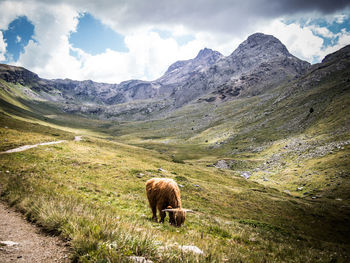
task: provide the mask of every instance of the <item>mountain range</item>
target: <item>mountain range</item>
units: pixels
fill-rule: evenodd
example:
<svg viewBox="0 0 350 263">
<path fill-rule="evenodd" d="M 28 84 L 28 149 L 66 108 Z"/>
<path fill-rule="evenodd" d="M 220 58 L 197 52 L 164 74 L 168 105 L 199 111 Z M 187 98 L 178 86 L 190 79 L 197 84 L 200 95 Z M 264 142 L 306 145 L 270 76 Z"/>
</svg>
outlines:
<svg viewBox="0 0 350 263">
<path fill-rule="evenodd" d="M 152 113 L 152 115 L 163 112 L 168 112 L 188 104 L 202 101 L 220 103 L 220 102 L 245 96 L 254 96 L 274 87 L 287 80 L 296 78 L 306 72 L 310 68 L 310 64 L 297 58 L 290 54 L 285 46 L 274 36 L 257 33 L 247 38 L 233 53 L 226 57 L 216 51 L 206 48 L 200 51 L 196 57 L 190 60 L 178 61 L 170 65 L 168 69 L 163 76 L 153 81 L 130 80 L 117 84 L 98 83 L 89 80 L 85 81 L 76 81 L 68 79 L 49 80 L 40 78 L 35 74 L 23 68 L 4 65 L 0 65 L 0 77 L 8 82 L 17 83 L 28 86 L 42 98 L 46 100 L 65 104 L 64 109 L 68 112 L 97 113 L 102 118 L 121 116 L 125 115 L 129 118 L 141 119 Z M 125 107 L 125 103 L 132 103 Z"/>
</svg>

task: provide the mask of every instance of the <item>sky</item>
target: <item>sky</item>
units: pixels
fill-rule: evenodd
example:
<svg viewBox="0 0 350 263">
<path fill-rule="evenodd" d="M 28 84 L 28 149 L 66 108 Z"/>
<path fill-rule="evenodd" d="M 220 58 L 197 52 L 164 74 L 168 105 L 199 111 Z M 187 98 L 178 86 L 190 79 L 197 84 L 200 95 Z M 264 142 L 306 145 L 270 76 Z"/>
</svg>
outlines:
<svg viewBox="0 0 350 263">
<path fill-rule="evenodd" d="M 273 35 L 282 41 L 292 54 L 311 63 L 321 62 L 325 55 L 333 52 L 350 43 L 350 1 L 345 0 L 190 0 L 67 0 L 0 0 L 0 63 L 22 66 L 36 73 L 41 77 L 50 79 L 67 78 L 78 80 L 85 80 L 89 79 L 100 82 L 115 83 L 131 79 L 153 80 L 159 78 L 174 61 L 194 58 L 200 50 L 206 47 L 220 52 L 225 56 L 229 55 L 250 35 L 257 32 Z"/>
</svg>

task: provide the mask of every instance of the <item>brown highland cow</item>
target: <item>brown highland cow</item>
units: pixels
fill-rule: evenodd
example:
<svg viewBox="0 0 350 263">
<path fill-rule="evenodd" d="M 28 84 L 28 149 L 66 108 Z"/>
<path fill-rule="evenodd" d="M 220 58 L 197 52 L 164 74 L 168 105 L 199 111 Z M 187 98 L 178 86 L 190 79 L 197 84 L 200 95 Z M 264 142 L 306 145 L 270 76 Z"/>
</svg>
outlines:
<svg viewBox="0 0 350 263">
<path fill-rule="evenodd" d="M 166 212 L 169 212 L 169 224 L 175 225 L 179 227 L 185 222 L 186 212 L 193 212 L 190 210 L 181 208 L 181 202 L 180 191 L 177 184 L 173 179 L 163 178 L 154 178 L 146 181 L 146 191 L 150 206 L 152 210 L 153 215 L 152 219 L 157 222 L 157 210 L 158 208 L 161 217 L 160 222 L 164 224 L 164 219 L 166 216 Z"/>
</svg>

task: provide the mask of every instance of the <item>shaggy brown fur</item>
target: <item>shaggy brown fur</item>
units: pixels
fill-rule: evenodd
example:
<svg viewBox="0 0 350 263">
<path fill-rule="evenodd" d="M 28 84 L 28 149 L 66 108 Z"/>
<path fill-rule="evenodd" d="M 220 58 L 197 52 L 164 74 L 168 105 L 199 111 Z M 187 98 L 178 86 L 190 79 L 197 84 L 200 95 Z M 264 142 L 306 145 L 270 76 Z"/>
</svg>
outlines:
<svg viewBox="0 0 350 263">
<path fill-rule="evenodd" d="M 174 209 L 174 211 L 169 212 L 169 223 L 174 225 L 179 226 L 184 223 L 186 215 L 186 211 L 181 208 L 181 202 L 180 191 L 177 184 L 173 179 L 163 178 L 154 178 L 146 181 L 146 191 L 150 206 L 152 210 L 153 215 L 152 219 L 157 222 L 157 208 L 161 216 L 160 222 L 163 223 L 166 216 L 166 212 L 161 210 L 168 209 Z"/>
</svg>

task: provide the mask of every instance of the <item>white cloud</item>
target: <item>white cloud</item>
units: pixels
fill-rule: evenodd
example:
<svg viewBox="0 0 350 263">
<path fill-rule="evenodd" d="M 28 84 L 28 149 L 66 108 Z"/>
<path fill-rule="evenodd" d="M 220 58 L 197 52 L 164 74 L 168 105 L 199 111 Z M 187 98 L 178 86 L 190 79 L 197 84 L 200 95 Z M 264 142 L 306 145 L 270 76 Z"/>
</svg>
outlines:
<svg viewBox="0 0 350 263">
<path fill-rule="evenodd" d="M 15 2 L 5 1 L 1 2 L 0 3 L 0 29 L 7 29 L 10 22 L 14 20 L 15 18 L 21 14 L 23 14 L 28 10 L 24 10 L 23 5 Z"/>
<path fill-rule="evenodd" d="M 313 62 L 316 56 L 318 58 L 320 50 L 322 49 L 323 43 L 323 39 L 313 34 L 312 30 L 307 27 L 302 28 L 299 24 L 294 23 L 287 25 L 280 20 L 282 19 L 277 19 L 265 28 L 260 29 L 264 33 L 271 34 L 278 38 L 281 42 L 285 44 L 288 49 L 290 53 L 301 59 Z"/>
<path fill-rule="evenodd" d="M 21 42 L 21 38 L 18 34 L 16 37 L 16 43 L 17 43 Z"/>
<path fill-rule="evenodd" d="M 161 38 L 158 33 L 148 29 L 143 28 L 131 34 L 125 36 L 125 43 L 130 52 L 127 53 L 119 52 L 108 49 L 103 54 L 99 54 L 94 56 L 86 53 L 74 47 L 74 51 L 78 52 L 81 63 L 81 73 L 80 77 L 83 79 L 92 79 L 96 81 L 114 83 L 118 83 L 125 80 L 134 79 L 154 80 L 159 77 L 167 70 L 168 66 L 178 60 L 190 59 L 195 57 L 199 51 L 205 47 L 213 48 L 228 55 L 237 47 L 241 40 L 230 39 L 226 36 L 216 37 L 204 32 L 195 34 L 195 39 L 183 45 L 179 45 L 174 38 Z M 187 30 L 185 34 L 190 34 Z"/>
<path fill-rule="evenodd" d="M 336 23 L 341 24 L 348 18 L 348 15 L 342 14 L 337 14 L 339 15 L 335 15 L 335 19 Z"/>
<path fill-rule="evenodd" d="M 140 29 L 125 37 L 125 44 L 129 51 L 128 53 L 114 51 L 109 49 L 102 54 L 94 55 L 87 54 L 83 50 L 76 48 L 72 49 L 79 54 L 79 61 L 81 61 L 80 76 L 81 79 L 92 79 L 96 81 L 114 83 L 118 83 L 125 80 L 134 79 L 153 80 L 161 76 L 171 64 L 178 60 L 182 60 L 194 58 L 200 50 L 206 47 L 212 48 L 221 52 L 228 56 L 238 45 L 244 39 L 234 39 L 226 35 L 214 35 L 204 32 L 195 33 L 187 30 L 177 30 L 177 36 L 192 34 L 195 39 L 183 45 L 179 45 L 174 38 L 170 38 L 162 39 L 158 33 L 153 31 L 153 28 L 140 28 Z M 171 28 L 162 28 L 171 31 Z"/>
<path fill-rule="evenodd" d="M 340 49 L 350 44 L 350 32 L 348 32 L 344 30 L 342 30 L 338 35 L 337 33 L 338 39 L 338 40 L 336 44 L 332 46 L 330 46 L 321 51 L 323 52 L 322 53 L 323 57 Z"/>
<path fill-rule="evenodd" d="M 34 40 L 30 40 L 23 53 L 21 53 L 17 62 L 12 62 L 12 64 L 23 66 L 39 74 L 40 76 L 52 78 L 63 77 L 75 78 L 79 77 L 80 62 L 69 55 L 69 50 L 70 46 L 68 38 L 70 32 L 75 30 L 78 22 L 77 18 L 78 12 L 72 8 L 66 5 L 54 5 L 41 4 L 33 5 L 25 3 L 13 3 L 24 13 L 18 12 L 17 16 L 25 15 L 34 26 Z"/>
<path fill-rule="evenodd" d="M 306 27 L 310 29 L 310 30 L 316 34 L 326 38 L 333 38 L 337 37 L 337 34 L 335 34 L 329 30 L 329 29 L 325 27 L 320 27 L 315 25 L 311 25 Z"/>
<path fill-rule="evenodd" d="M 318 0 L 310 0 L 306 1 L 296 0 L 247 0 L 243 1 L 237 0 L 190 0 L 179 0 L 175 1 L 171 0 L 149 0 L 145 1 L 133 0 L 124 1 L 106 0 L 95 1 L 91 0 L 76 0 L 71 2 L 76 8 L 85 10 L 91 13 L 96 17 L 112 27 L 115 30 L 123 34 L 127 34 L 131 32 L 140 25 L 149 26 L 160 25 L 171 26 L 180 25 L 198 31 L 205 31 L 215 34 L 221 33 L 228 34 L 243 34 L 264 21 L 273 19 L 277 17 L 301 15 L 305 16 L 314 13 L 322 16 L 348 9 L 350 6 L 350 1 Z M 51 0 L 55 2 L 59 2 L 64 0 Z"/>
<path fill-rule="evenodd" d="M 0 32 L 0 61 L 4 61 L 6 60 L 5 56 L 7 44 L 5 42 L 3 38 L 3 35 L 1 31 Z"/>
<path fill-rule="evenodd" d="M 291 53 L 301 59 L 314 63 L 319 62 L 328 54 L 350 44 L 350 32 L 343 30 L 339 33 L 335 34 L 324 27 L 319 27 L 314 25 L 310 25 L 302 27 L 298 23 L 284 24 L 281 19 L 276 19 L 268 26 L 260 29 L 263 33 L 272 34 L 283 42 Z M 324 46 L 324 41 L 322 37 L 334 39 L 335 44 L 327 47 Z M 339 41 L 336 41 L 337 37 Z"/>
<path fill-rule="evenodd" d="M 115 83 L 133 78 L 150 80 L 160 77 L 166 70 L 169 65 L 178 60 L 194 58 L 201 48 L 208 47 L 228 55 L 250 34 L 258 31 L 274 35 L 284 43 L 293 55 L 311 62 L 320 60 L 323 56 L 349 42 L 349 33 L 344 31 L 336 35 L 339 39 L 334 47 L 323 49 L 323 39 L 319 36 L 328 37 L 336 36 L 326 28 L 309 25 L 302 27 L 296 23 L 286 25 L 279 19 L 270 20 L 277 15 L 272 13 L 265 7 L 255 8 L 251 13 L 247 12 L 254 6 L 252 1 L 248 0 L 244 3 L 227 4 L 227 1 L 207 2 L 207 6 L 196 1 L 181 1 L 176 4 L 168 2 L 157 5 L 153 3 L 142 4 L 132 1 L 123 3 L 118 1 L 73 1 L 73 5 L 63 1 L 19 1 L 13 0 L 0 2 L 0 29 L 6 29 L 9 23 L 19 16 L 26 16 L 35 26 L 35 34 L 16 63 L 38 73 L 40 77 L 51 78 L 91 79 L 97 81 Z M 79 12 L 89 12 L 125 36 L 125 43 L 130 52 L 124 53 L 108 49 L 104 53 L 93 56 L 77 48 L 73 48 L 69 42 L 69 34 L 77 29 Z M 178 44 L 174 38 L 190 34 L 194 39 L 182 45 Z M 170 31 L 173 37 L 162 39 L 154 28 Z M 0 41 L 0 59 L 5 57 L 6 45 L 1 36 Z M 78 53 L 78 57 L 70 56 L 70 49 Z M 336 18 L 338 22 L 344 21 L 345 17 L 340 15 Z M 251 22 L 242 24 L 243 19 Z M 277 4 L 280 9 L 284 6 Z M 262 3 L 266 0 L 258 0 Z"/>
<path fill-rule="evenodd" d="M 127 53 L 119 52 L 108 49 L 103 54 L 93 55 L 88 54 L 79 49 L 75 48 L 73 50 L 79 53 L 79 59 L 81 62 L 81 78 L 86 79 L 91 79 L 104 82 L 115 83 L 130 79 L 145 79 L 152 80 L 161 76 L 170 64 L 179 59 L 188 59 L 194 57 L 203 44 L 198 41 L 191 41 L 180 47 L 175 40 L 171 38 L 166 39 L 162 39 L 158 33 L 150 31 L 144 32 L 141 31 L 125 37 L 125 43 L 130 52 Z"/>
</svg>

